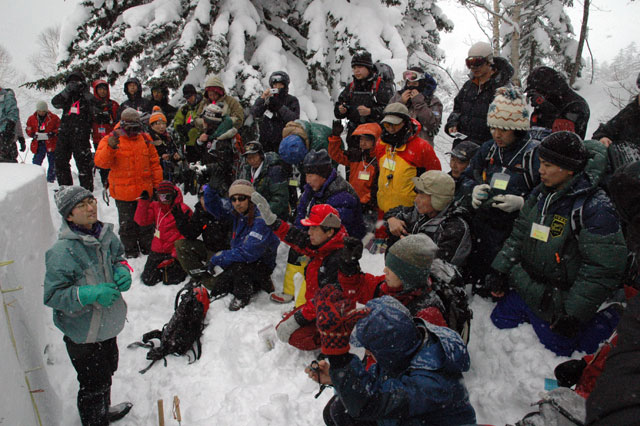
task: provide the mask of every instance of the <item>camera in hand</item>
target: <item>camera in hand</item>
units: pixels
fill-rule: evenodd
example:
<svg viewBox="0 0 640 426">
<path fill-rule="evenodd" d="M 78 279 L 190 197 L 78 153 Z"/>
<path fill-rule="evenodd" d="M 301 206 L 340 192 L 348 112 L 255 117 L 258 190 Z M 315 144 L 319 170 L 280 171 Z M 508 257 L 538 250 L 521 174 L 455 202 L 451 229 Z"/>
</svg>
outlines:
<svg viewBox="0 0 640 426">
<path fill-rule="evenodd" d="M 270 88 L 270 93 L 274 95 L 278 94 L 280 89 L 276 88 Z"/>
</svg>

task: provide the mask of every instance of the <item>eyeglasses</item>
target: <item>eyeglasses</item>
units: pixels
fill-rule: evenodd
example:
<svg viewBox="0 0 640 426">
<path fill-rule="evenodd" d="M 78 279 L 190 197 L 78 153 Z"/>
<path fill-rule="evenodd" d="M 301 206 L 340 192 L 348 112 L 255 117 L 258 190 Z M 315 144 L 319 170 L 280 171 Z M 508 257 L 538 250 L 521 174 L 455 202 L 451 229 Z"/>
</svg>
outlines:
<svg viewBox="0 0 640 426">
<path fill-rule="evenodd" d="M 486 57 L 467 57 L 465 61 L 467 68 L 478 67 L 479 67 L 487 63 L 488 63 L 488 61 Z"/>
<path fill-rule="evenodd" d="M 89 206 L 94 207 L 97 205 L 97 199 L 93 197 L 89 198 L 88 198 L 74 206 L 74 208 L 76 208 L 80 210 L 85 211 L 87 210 Z"/>
<path fill-rule="evenodd" d="M 236 195 L 231 197 L 230 198 L 230 199 L 232 203 L 239 202 L 243 202 L 249 199 L 247 198 L 250 198 L 244 195 Z"/>
<path fill-rule="evenodd" d="M 403 74 L 403 79 L 406 81 L 412 81 L 410 82 L 417 81 L 423 79 L 423 75 L 418 73 L 418 72 L 411 70 L 405 70 Z"/>
<path fill-rule="evenodd" d="M 163 202 L 172 200 L 174 195 L 171 193 L 158 193 L 158 199 Z"/>
</svg>

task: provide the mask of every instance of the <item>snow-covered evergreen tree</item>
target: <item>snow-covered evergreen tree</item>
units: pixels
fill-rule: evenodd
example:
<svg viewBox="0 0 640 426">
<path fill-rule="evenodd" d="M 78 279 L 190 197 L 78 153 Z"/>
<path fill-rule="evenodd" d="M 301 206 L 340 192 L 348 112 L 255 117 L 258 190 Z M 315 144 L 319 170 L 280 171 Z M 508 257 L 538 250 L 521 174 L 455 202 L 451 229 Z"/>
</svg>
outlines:
<svg viewBox="0 0 640 426">
<path fill-rule="evenodd" d="M 549 65 L 556 69 L 569 72 L 574 61 L 577 47 L 571 22 L 564 8 L 571 5 L 572 0 L 523 0 L 521 4 L 520 19 L 516 21 L 512 15 L 513 7 L 506 6 L 507 15 L 512 21 L 518 22 L 520 33 L 519 45 L 520 61 L 520 76 L 526 76 L 531 69 L 544 64 Z M 514 25 L 504 20 L 501 26 L 501 36 L 503 41 L 501 51 L 503 56 L 511 58 L 511 44 L 514 32 Z"/>
<path fill-rule="evenodd" d="M 60 84 L 69 70 L 79 69 L 90 78 L 104 77 L 112 84 L 122 76 L 136 75 L 146 86 L 157 79 L 162 79 L 175 89 L 188 82 L 201 87 L 207 75 L 220 74 L 227 89 L 247 106 L 261 93 L 271 72 L 284 69 L 292 76 L 292 93 L 309 98 L 308 102 L 302 101 L 303 116 L 317 120 L 319 112 L 314 104 L 336 96 L 341 87 L 351 76 L 350 59 L 352 52 L 361 47 L 370 50 L 375 60 L 380 60 L 392 66 L 398 77 L 407 65 L 419 64 L 428 67 L 441 61 L 445 54 L 438 48 L 439 31 L 451 31 L 453 25 L 433 0 L 87 0 L 83 0 L 62 28 L 60 43 L 59 72 L 35 82 L 38 87 L 48 89 Z"/>
</svg>

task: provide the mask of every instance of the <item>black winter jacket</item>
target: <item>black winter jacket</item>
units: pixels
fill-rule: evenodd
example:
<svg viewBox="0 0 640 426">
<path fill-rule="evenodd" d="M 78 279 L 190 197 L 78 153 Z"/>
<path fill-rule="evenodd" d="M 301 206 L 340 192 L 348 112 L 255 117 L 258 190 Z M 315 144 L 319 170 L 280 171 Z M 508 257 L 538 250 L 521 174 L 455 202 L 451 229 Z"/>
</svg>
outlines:
<svg viewBox="0 0 640 426">
<path fill-rule="evenodd" d="M 640 106 L 638 103 L 638 96 L 636 96 L 630 104 L 629 104 L 610 120 L 606 123 L 600 125 L 591 138 L 598 140 L 604 137 L 611 139 L 614 143 L 630 142 L 640 147 Z"/>
<path fill-rule="evenodd" d="M 470 227 L 467 221 L 469 213 L 465 208 L 459 206 L 452 202 L 434 218 L 419 214 L 417 207 L 406 207 L 402 206 L 391 209 L 384 216 L 385 224 L 388 228 L 387 220 L 392 217 L 404 221 L 410 234 L 422 233 L 430 237 L 438 247 L 437 258 L 457 266 L 463 266 L 471 250 L 471 238 Z M 397 238 L 392 236 L 395 242 Z"/>
<path fill-rule="evenodd" d="M 258 97 L 251 109 L 251 113 L 255 118 L 260 120 L 259 131 L 259 141 L 263 146 L 265 152 L 278 152 L 278 148 L 282 137 L 282 132 L 285 126 L 288 122 L 297 120 L 300 116 L 300 108 L 298 99 L 292 95 L 286 94 L 277 94 L 267 98 L 268 103 L 262 97 Z"/>
<path fill-rule="evenodd" d="M 449 133 L 450 127 L 457 127 L 457 131 L 468 136 L 470 140 L 480 144 L 492 138 L 487 125 L 487 115 L 489 106 L 493 100 L 497 88 L 504 86 L 511 85 L 510 80 L 514 72 L 513 68 L 506 59 L 499 57 L 494 57 L 494 69 L 496 71 L 488 81 L 480 87 L 471 79 L 466 82 L 454 99 L 454 104 L 453 111 L 449 116 L 445 128 L 445 132 Z"/>
<path fill-rule="evenodd" d="M 88 88 L 85 84 L 82 90 L 71 92 L 66 88 L 52 98 L 51 102 L 54 107 L 62 110 L 60 126 L 58 134 L 59 140 L 63 142 L 68 139 L 87 141 L 88 144 L 91 135 L 93 119 L 93 103 L 94 96 L 90 94 Z"/>
<path fill-rule="evenodd" d="M 231 237 L 230 232 L 231 228 L 229 224 L 218 220 L 204 209 L 199 201 L 194 205 L 194 213 L 190 216 L 183 214 L 179 211 L 174 215 L 176 225 L 179 231 L 186 239 L 195 240 L 201 235 L 206 248 L 214 252 L 229 249 Z"/>
<path fill-rule="evenodd" d="M 125 81 L 124 86 L 124 92 L 127 97 L 127 100 L 123 102 L 120 106 L 118 110 L 117 117 L 118 122 L 122 113 L 126 108 L 132 108 L 136 110 L 142 114 L 146 113 L 151 114 L 152 106 L 148 99 L 142 98 L 142 86 L 138 78 L 132 77 Z M 132 97 L 127 91 L 127 85 L 130 83 L 134 83 L 138 85 L 138 90 Z"/>
</svg>

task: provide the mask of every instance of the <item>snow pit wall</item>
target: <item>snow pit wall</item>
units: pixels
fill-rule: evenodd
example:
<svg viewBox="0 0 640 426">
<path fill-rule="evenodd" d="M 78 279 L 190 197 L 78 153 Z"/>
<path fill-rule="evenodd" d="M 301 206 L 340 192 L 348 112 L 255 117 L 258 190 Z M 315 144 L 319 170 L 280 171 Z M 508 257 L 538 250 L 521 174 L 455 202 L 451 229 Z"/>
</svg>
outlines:
<svg viewBox="0 0 640 426">
<path fill-rule="evenodd" d="M 0 262 L 15 261 L 0 268 L 0 285 L 3 307 L 0 317 L 0 357 L 3 361 L 0 377 L 2 396 L 0 410 L 0 423 L 10 425 L 57 425 L 61 406 L 56 395 L 50 386 L 43 356 L 45 337 L 45 315 L 51 315 L 51 310 L 43 305 L 43 286 L 45 270 L 45 253 L 57 236 L 52 222 L 44 168 L 25 164 L 6 164 L 0 164 Z"/>
</svg>

